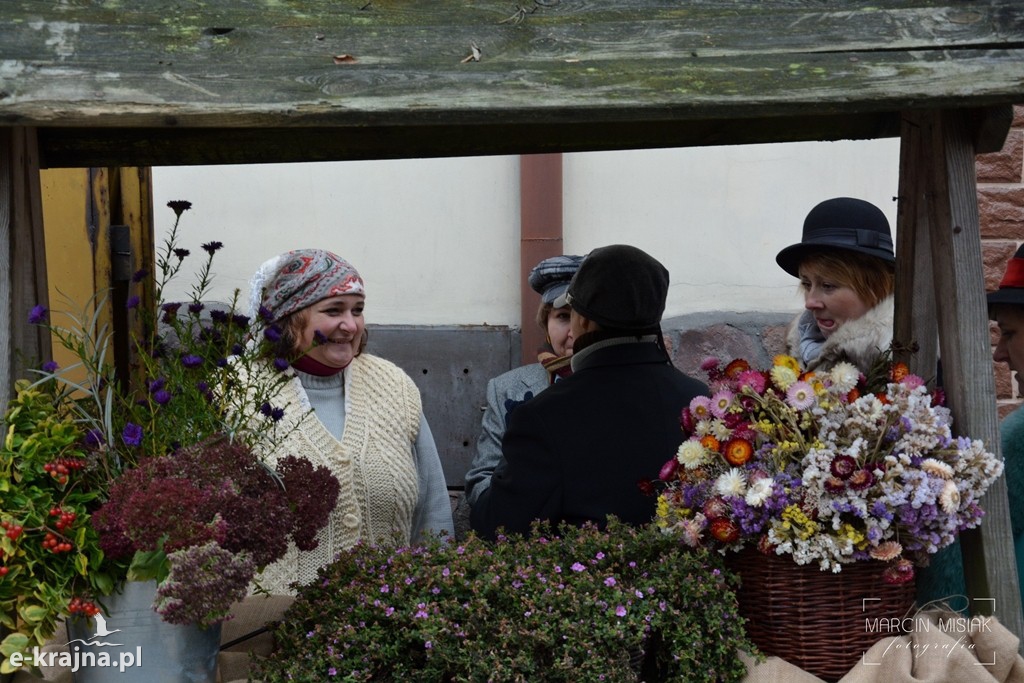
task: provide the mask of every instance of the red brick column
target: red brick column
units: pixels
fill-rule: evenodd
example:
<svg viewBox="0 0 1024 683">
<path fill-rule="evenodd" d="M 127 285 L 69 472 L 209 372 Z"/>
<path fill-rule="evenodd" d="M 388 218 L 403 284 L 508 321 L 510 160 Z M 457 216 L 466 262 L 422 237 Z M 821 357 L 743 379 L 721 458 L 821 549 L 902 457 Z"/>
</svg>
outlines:
<svg viewBox="0 0 1024 683">
<path fill-rule="evenodd" d="M 980 226 L 986 287 L 989 292 L 997 288 L 1008 260 L 1024 240 L 1024 105 L 1014 107 L 1014 119 L 1004 147 L 1000 152 L 978 155 L 976 163 Z M 1024 388 L 1015 386 L 1006 363 L 994 363 L 995 378 L 999 416 L 1003 416 L 1022 402 Z M 996 343 L 998 332 L 992 324 L 992 343 Z"/>
</svg>

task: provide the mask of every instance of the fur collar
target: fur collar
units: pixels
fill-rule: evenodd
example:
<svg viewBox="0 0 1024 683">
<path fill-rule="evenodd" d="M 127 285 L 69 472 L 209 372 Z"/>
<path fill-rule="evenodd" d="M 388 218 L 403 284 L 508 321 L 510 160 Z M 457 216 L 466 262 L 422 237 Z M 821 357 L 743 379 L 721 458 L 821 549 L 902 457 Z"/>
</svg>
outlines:
<svg viewBox="0 0 1024 683">
<path fill-rule="evenodd" d="M 880 352 L 887 350 L 892 342 L 894 307 L 894 298 L 890 295 L 860 318 L 847 322 L 825 341 L 817 358 L 806 362 L 800 356 L 800 344 L 802 332 L 807 322 L 813 323 L 813 316 L 808 320 L 804 320 L 811 312 L 806 311 L 798 316 L 790 325 L 787 334 L 787 353 L 798 359 L 807 370 L 827 370 L 839 362 L 846 361 L 855 365 L 863 372 L 867 371 Z"/>
</svg>

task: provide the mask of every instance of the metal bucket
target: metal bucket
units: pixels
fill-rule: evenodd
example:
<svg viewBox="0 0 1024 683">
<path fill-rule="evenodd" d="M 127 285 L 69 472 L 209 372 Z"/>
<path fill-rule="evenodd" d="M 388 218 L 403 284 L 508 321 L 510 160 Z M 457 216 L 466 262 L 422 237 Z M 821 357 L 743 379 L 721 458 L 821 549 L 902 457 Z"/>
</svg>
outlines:
<svg viewBox="0 0 1024 683">
<path fill-rule="evenodd" d="M 156 589 L 156 582 L 130 582 L 126 583 L 122 593 L 105 597 L 103 601 L 109 611 L 109 617 L 69 619 L 68 628 L 72 671 L 74 683 L 215 683 L 221 629 L 219 625 L 205 629 L 194 626 L 165 623 L 152 607 Z"/>
</svg>

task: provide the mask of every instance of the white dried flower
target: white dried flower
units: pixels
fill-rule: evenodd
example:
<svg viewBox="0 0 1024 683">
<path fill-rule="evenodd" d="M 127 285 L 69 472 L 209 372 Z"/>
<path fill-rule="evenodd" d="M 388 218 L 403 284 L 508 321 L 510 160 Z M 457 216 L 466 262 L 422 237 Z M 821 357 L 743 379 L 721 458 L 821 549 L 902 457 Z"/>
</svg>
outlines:
<svg viewBox="0 0 1024 683">
<path fill-rule="evenodd" d="M 746 476 L 742 470 L 736 468 L 732 468 L 718 477 L 715 484 L 716 489 L 721 495 L 739 497 L 744 495 L 746 491 Z"/>
</svg>

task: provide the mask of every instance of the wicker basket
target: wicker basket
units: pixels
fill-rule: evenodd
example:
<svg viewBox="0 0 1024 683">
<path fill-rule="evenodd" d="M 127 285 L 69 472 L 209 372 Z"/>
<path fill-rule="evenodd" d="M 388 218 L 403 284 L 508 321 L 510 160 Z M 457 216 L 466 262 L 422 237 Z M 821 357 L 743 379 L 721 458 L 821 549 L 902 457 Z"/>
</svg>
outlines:
<svg viewBox="0 0 1024 683">
<path fill-rule="evenodd" d="M 881 638 L 898 634 L 866 627 L 880 618 L 901 619 L 909 614 L 913 606 L 915 593 L 914 582 L 892 586 L 881 579 L 882 563 L 861 562 L 844 565 L 840 573 L 821 571 L 817 564 L 798 565 L 788 556 L 765 556 L 752 548 L 730 556 L 729 565 L 742 579 L 738 594 L 740 614 L 748 621 L 747 628 L 750 638 L 765 654 L 778 656 L 808 672 L 828 681 L 838 680 L 857 664 L 863 653 Z"/>
</svg>

